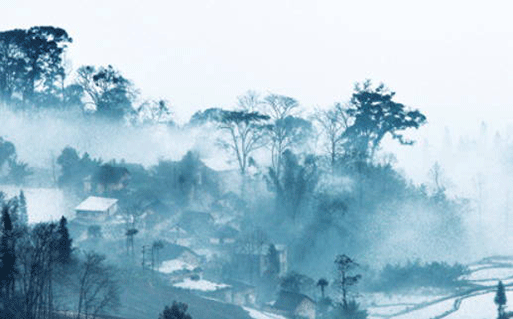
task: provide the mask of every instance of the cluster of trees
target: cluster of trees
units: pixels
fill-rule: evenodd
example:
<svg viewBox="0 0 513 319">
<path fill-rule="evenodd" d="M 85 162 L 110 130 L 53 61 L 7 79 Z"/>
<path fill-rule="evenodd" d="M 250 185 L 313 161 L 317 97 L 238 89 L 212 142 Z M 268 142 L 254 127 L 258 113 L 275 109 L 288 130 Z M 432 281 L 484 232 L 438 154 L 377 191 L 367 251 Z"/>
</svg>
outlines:
<svg viewBox="0 0 513 319">
<path fill-rule="evenodd" d="M 161 160 L 155 165 L 147 169 L 140 165 L 112 160 L 106 163 L 99 159 L 94 159 L 86 152 L 81 155 L 76 149 L 68 146 L 64 148 L 56 160 L 60 170 L 60 174 L 57 179 L 59 187 L 85 196 L 85 182 L 91 183 L 91 192 L 95 193 L 95 187 L 98 183 L 106 185 L 118 181 L 121 174 L 126 174 L 130 176 L 130 190 L 124 189 L 113 194 L 106 194 L 112 196 L 116 196 L 123 199 L 124 206 L 131 209 L 137 209 L 141 202 L 157 200 L 171 202 L 180 205 L 186 205 L 192 201 L 206 194 L 217 199 L 222 194 L 219 186 L 220 182 L 218 174 L 203 163 L 196 152 L 188 151 L 180 161 Z"/>
<path fill-rule="evenodd" d="M 17 154 L 15 145 L 11 142 L 4 139 L 0 136 L 0 177 L 2 181 L 19 185 L 24 184 L 26 177 L 32 174 L 32 172 L 29 168 L 27 163 L 19 160 Z"/>
<path fill-rule="evenodd" d="M 325 150 L 332 167 L 346 161 L 368 161 L 374 159 L 384 137 L 389 136 L 405 145 L 410 145 L 414 142 L 404 137 L 403 132 L 408 129 L 416 129 L 426 123 L 426 117 L 417 110 L 409 110 L 402 104 L 394 101 L 395 94 L 382 84 L 374 86 L 369 79 L 361 83 L 357 83 L 349 103 L 344 106 L 337 102 L 332 108 L 317 111 L 312 120 L 301 118 L 298 101 L 291 97 L 281 95 L 271 94 L 262 98 L 254 92 L 250 91 L 246 95 L 239 97 L 236 110 L 210 109 L 196 113 L 191 119 L 191 123 L 204 123 L 210 120 L 219 123 L 218 128 L 227 134 L 221 141 L 222 146 L 231 152 L 237 163 L 241 174 L 245 175 L 254 160 L 253 155 L 259 148 L 268 147 L 271 160 L 271 169 L 274 175 L 281 176 L 285 150 L 296 151 L 301 150 L 301 145 L 312 137 L 316 123 L 326 140 Z"/>
<path fill-rule="evenodd" d="M 73 40 L 69 34 L 62 28 L 50 26 L 36 26 L 28 29 L 17 29 L 0 32 L 0 102 L 20 109 L 29 108 L 64 108 L 77 107 L 86 113 L 92 113 L 101 118 L 118 120 L 128 119 L 134 124 L 157 123 L 172 123 L 171 110 L 168 102 L 161 100 L 156 101 L 151 99 L 146 100 L 138 104 L 138 91 L 132 82 L 122 75 L 122 73 L 111 65 L 103 66 L 83 65 L 74 72 L 69 67 L 70 63 L 66 58 L 66 50 Z"/>
<path fill-rule="evenodd" d="M 242 196 L 244 197 L 249 168 L 254 167 L 265 175 L 269 187 L 275 194 L 276 205 L 275 210 L 288 219 L 295 222 L 312 200 L 319 181 L 325 175 L 347 175 L 358 171 L 359 201 L 362 205 L 364 188 L 361 182 L 365 175 L 364 168 L 375 165 L 376 154 L 384 137 L 389 136 L 408 146 L 414 142 L 404 137 L 403 132 L 409 129 L 417 129 L 426 122 L 425 116 L 417 110 L 409 110 L 402 104 L 394 101 L 394 93 L 381 84 L 374 87 L 369 80 L 356 85 L 349 103 L 343 107 L 339 102 L 327 110 L 319 110 L 311 120 L 301 117 L 298 101 L 291 97 L 273 94 L 262 97 L 251 91 L 239 98 L 236 110 L 210 109 L 196 113 L 190 120 L 198 125 L 208 122 L 215 122 L 221 134 L 220 145 L 231 154 L 242 177 Z M 324 153 L 317 154 L 307 145 L 318 135 L 314 133 L 316 129 L 324 136 L 325 144 Z M 271 165 L 266 172 L 259 167 L 255 159 L 256 151 L 267 149 Z M 344 205 L 334 200 L 332 208 L 340 211 Z"/>
<path fill-rule="evenodd" d="M 173 301 L 172 306 L 166 306 L 162 313 L 159 315 L 159 319 L 192 319 L 192 317 L 187 313 L 188 305 L 184 303 L 180 302 Z"/>
<path fill-rule="evenodd" d="M 78 295 L 78 314 L 95 315 L 117 305 L 119 292 L 112 273 L 103 262 L 104 258 L 93 253 L 87 253 L 84 262 L 76 256 L 72 247 L 72 240 L 68 230 L 66 218 L 62 217 L 58 223 L 53 222 L 36 224 L 31 226 L 27 224 L 25 200 L 22 192 L 19 197 L 12 198 L 8 200 L 2 194 L 2 207 L 0 247 L 0 313 L 3 318 L 29 318 L 44 319 L 52 317 L 60 304 Z"/>
<path fill-rule="evenodd" d="M 356 84 L 348 104 L 337 103 L 328 109 L 318 111 L 310 118 L 302 118 L 299 103 L 291 97 L 273 94 L 262 97 L 252 91 L 240 97 L 235 110 L 213 108 L 198 112 L 192 116 L 190 124 L 200 126 L 211 122 L 217 127 L 220 134 L 220 146 L 228 151 L 242 177 L 241 197 L 249 203 L 254 197 L 248 195 L 248 189 L 264 180 L 273 197 L 274 204 L 268 205 L 261 201 L 248 206 L 247 224 L 266 229 L 270 233 L 281 234 L 272 240 L 286 240 L 291 247 L 294 262 L 301 263 L 309 259 L 309 253 L 320 248 L 315 245 L 322 237 L 332 236 L 321 240 L 337 240 L 358 244 L 342 248 L 352 254 L 368 249 L 376 242 L 376 237 L 365 230 L 381 222 L 377 214 L 386 214 L 390 218 L 399 211 L 402 215 L 407 206 L 428 211 L 435 217 L 430 225 L 434 233 L 443 233 L 448 242 L 456 242 L 463 234 L 460 218 L 461 212 L 468 207 L 468 201 L 449 198 L 437 174 L 430 176 L 435 186 L 432 191 L 424 185 L 415 186 L 393 168 L 393 157 L 381 158 L 378 152 L 386 136 L 406 146 L 414 143 L 405 134 L 426 124 L 426 117 L 419 111 L 410 109 L 395 100 L 395 93 L 381 84 L 376 86 L 369 81 Z M 266 154 L 271 165 L 267 168 L 259 165 L 256 158 Z M 321 152 L 317 152 L 311 144 L 323 145 Z M 412 217 L 415 210 L 409 210 Z"/>
<path fill-rule="evenodd" d="M 423 287 L 444 288 L 453 288 L 466 284 L 461 280 L 462 276 L 468 273 L 467 267 L 457 263 L 452 265 L 442 262 L 421 263 L 419 260 L 415 262 L 409 262 L 404 265 L 386 265 L 382 270 L 377 280 L 371 286 L 373 290 L 387 292 L 394 292 L 411 290 Z"/>
<path fill-rule="evenodd" d="M 0 32 L 0 97 L 3 102 L 15 105 L 44 105 L 60 103 L 73 97 L 66 95 L 73 92 L 73 88 L 65 87 L 66 72 L 64 54 L 67 45 L 73 41 L 64 29 L 49 26 L 45 27 L 34 27 L 27 29 L 18 29 Z"/>
<path fill-rule="evenodd" d="M 84 178 L 91 175 L 101 166 L 101 159 L 92 159 L 87 152 L 80 156 L 79 154 L 73 147 L 65 147 L 57 159 L 57 163 L 60 167 L 61 174 L 58 178 L 58 185 L 61 187 L 75 189 L 83 189 Z"/>
</svg>

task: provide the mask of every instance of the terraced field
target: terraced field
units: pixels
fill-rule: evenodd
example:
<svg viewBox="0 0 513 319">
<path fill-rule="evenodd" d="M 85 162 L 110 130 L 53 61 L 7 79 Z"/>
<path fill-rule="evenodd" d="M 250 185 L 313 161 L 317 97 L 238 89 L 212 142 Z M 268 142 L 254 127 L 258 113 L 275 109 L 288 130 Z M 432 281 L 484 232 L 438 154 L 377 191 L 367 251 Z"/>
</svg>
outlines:
<svg viewBox="0 0 513 319">
<path fill-rule="evenodd" d="M 507 298 L 513 302 L 513 257 L 496 256 L 484 259 L 478 262 L 469 265 L 470 273 L 461 279 L 467 280 L 470 287 L 459 292 L 447 295 L 391 296 L 376 296 L 373 305 L 368 307 L 370 319 L 442 319 L 488 319 L 497 317 L 497 309 L 494 300 L 498 280 L 502 280 L 506 287 Z"/>
</svg>

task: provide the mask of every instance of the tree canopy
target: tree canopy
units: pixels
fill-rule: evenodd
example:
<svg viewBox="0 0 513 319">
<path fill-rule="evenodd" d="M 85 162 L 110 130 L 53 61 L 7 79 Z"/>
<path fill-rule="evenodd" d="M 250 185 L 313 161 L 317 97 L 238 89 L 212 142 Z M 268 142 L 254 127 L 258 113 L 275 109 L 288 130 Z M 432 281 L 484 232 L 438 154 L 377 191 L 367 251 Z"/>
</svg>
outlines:
<svg viewBox="0 0 513 319">
<path fill-rule="evenodd" d="M 62 85 L 66 75 L 63 60 L 63 56 L 68 44 L 73 41 L 64 29 L 50 26 L 36 26 L 26 30 L 18 29 L 0 32 L 0 96 L 3 101 L 10 102 L 14 99 L 20 99 L 26 103 L 46 103 L 55 102 L 56 93 Z"/>
<path fill-rule="evenodd" d="M 419 110 L 408 110 L 403 104 L 393 101 L 396 92 L 390 91 L 383 83 L 374 88 L 371 81 L 367 80 L 362 83 L 357 83 L 353 92 L 347 113 L 352 118 L 352 124 L 345 129 L 344 136 L 349 139 L 346 144 L 346 148 L 353 152 L 363 156 L 372 158 L 379 147 L 382 140 L 387 134 L 401 143 L 405 145 L 410 145 L 415 142 L 404 137 L 403 131 L 411 128 L 416 129 L 426 123 L 426 118 Z"/>
</svg>

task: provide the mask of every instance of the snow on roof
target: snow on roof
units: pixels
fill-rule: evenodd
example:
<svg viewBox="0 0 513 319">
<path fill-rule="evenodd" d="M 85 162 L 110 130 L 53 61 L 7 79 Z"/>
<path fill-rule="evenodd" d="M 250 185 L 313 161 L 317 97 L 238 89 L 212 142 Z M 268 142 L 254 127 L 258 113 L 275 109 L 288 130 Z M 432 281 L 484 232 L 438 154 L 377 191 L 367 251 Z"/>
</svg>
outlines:
<svg viewBox="0 0 513 319">
<path fill-rule="evenodd" d="M 90 196 L 75 208 L 75 210 L 80 211 L 106 211 L 111 207 L 116 204 L 118 200 L 117 199 L 101 197 L 91 196 Z"/>
<path fill-rule="evenodd" d="M 168 260 L 161 263 L 163 264 L 159 267 L 159 271 L 163 273 L 168 274 L 172 273 L 176 271 L 184 270 L 188 270 L 192 271 L 196 266 L 191 265 L 181 260 L 175 259 L 171 260 Z"/>
<path fill-rule="evenodd" d="M 209 281 L 201 279 L 202 280 L 191 280 L 190 278 L 186 278 L 184 281 L 174 284 L 175 287 L 180 288 L 192 290 L 196 290 L 208 292 L 219 290 L 221 289 L 230 287 L 229 285 L 216 283 Z"/>
</svg>

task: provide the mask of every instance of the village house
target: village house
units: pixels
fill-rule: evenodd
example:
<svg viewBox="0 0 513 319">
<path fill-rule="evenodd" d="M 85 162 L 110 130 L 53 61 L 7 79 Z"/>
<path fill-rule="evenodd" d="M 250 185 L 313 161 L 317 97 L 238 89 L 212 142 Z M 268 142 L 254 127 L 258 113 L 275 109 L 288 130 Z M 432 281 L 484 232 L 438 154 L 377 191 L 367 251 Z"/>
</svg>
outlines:
<svg viewBox="0 0 513 319">
<path fill-rule="evenodd" d="M 172 215 L 173 210 L 168 206 L 158 199 L 154 198 L 154 199 L 141 199 L 137 205 L 137 209 L 139 213 L 138 221 L 141 228 L 150 230 L 166 220 L 166 218 Z"/>
<path fill-rule="evenodd" d="M 159 258 L 162 262 L 158 268 L 161 273 L 167 274 L 172 282 L 180 281 L 186 278 L 189 278 L 194 275 L 200 275 L 201 271 L 200 266 L 203 261 L 202 257 L 197 254 L 189 248 L 168 242 L 164 242 L 163 247 L 159 252 Z"/>
<path fill-rule="evenodd" d="M 183 212 L 182 213 L 176 225 L 187 232 L 191 236 L 194 238 L 194 242 L 199 245 L 203 245 L 208 244 L 212 235 L 215 231 L 215 221 L 212 215 L 205 212 L 188 210 Z"/>
<path fill-rule="evenodd" d="M 277 314 L 285 316 L 292 319 L 316 319 L 316 303 L 312 299 L 305 295 L 298 293 L 287 291 L 281 290 L 278 297 L 276 301 L 268 310 Z"/>
<path fill-rule="evenodd" d="M 241 306 L 254 306 L 256 303 L 256 287 L 252 285 L 240 281 L 230 280 L 223 281 L 231 287 L 230 294 L 230 298 L 225 301 Z"/>
<path fill-rule="evenodd" d="M 88 198 L 78 205 L 75 209 L 76 217 L 81 218 L 98 220 L 98 219 L 102 220 L 110 216 L 112 216 L 117 212 L 118 208 L 118 200 L 113 198 L 109 198 L 93 196 L 89 196 Z"/>
</svg>

